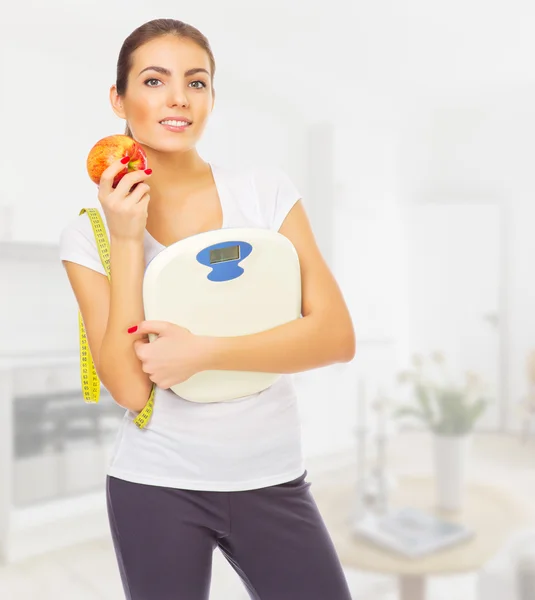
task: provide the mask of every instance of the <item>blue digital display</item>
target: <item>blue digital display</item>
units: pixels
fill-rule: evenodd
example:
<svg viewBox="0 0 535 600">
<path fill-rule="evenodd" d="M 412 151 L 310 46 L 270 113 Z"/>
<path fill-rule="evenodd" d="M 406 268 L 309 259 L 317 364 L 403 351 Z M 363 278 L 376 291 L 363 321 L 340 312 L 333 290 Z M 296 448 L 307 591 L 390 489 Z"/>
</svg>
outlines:
<svg viewBox="0 0 535 600">
<path fill-rule="evenodd" d="M 204 249 L 197 254 L 196 258 L 198 262 L 206 266 L 211 266 L 212 270 L 208 273 L 207 278 L 211 281 L 227 281 L 238 278 L 244 273 L 244 269 L 239 266 L 239 262 L 251 254 L 252 250 L 252 245 L 246 242 L 240 241 L 228 241 L 215 244 Z"/>
</svg>

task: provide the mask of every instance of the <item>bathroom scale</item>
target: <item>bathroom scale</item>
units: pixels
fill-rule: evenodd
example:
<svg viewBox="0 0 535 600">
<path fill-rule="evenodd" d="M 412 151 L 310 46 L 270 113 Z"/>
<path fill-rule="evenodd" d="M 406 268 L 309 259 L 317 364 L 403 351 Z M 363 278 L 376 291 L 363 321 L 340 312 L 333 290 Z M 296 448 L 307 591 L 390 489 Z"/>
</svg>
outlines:
<svg viewBox="0 0 535 600">
<path fill-rule="evenodd" d="M 258 333 L 301 317 L 301 276 L 297 251 L 289 239 L 274 230 L 255 228 L 226 228 L 196 234 L 166 247 L 147 264 L 143 281 L 143 298 L 145 319 L 167 321 L 186 328 L 196 335 L 231 337 Z M 282 374 L 247 371 L 209 370 L 197 373 L 185 381 L 170 388 L 173 392 L 187 400 L 201 403 L 233 401 L 266 389 L 279 378 Z M 148 334 L 151 342 L 157 338 L 157 334 Z"/>
</svg>

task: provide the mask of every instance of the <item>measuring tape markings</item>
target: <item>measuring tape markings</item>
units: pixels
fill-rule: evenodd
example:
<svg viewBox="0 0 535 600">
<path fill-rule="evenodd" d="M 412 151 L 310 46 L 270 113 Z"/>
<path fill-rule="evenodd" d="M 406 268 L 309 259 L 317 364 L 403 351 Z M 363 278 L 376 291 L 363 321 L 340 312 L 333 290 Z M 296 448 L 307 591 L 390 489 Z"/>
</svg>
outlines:
<svg viewBox="0 0 535 600">
<path fill-rule="evenodd" d="M 80 348 L 80 367 L 82 391 L 85 403 L 97 404 L 100 397 L 100 383 L 91 353 L 81 312 L 78 312 Z M 110 246 L 108 238 L 100 213 L 94 208 L 83 208 L 78 215 L 86 213 L 89 217 L 97 244 L 99 255 L 109 280 L 111 280 L 110 255 Z M 153 412 L 156 385 L 153 384 L 148 400 L 145 406 L 133 422 L 141 429 L 146 426 Z"/>
</svg>

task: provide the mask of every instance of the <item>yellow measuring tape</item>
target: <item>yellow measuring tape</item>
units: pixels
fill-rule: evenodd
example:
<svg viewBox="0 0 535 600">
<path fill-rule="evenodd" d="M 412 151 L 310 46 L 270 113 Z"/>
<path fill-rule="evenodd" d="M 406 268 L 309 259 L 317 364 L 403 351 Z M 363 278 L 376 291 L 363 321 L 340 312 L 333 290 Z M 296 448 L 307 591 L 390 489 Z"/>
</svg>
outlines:
<svg viewBox="0 0 535 600">
<path fill-rule="evenodd" d="M 84 400 L 87 403 L 98 403 L 100 395 L 100 381 L 97 374 L 89 347 L 81 312 L 79 311 L 78 317 L 79 323 L 80 356 L 81 381 Z M 79 215 L 87 213 L 91 223 L 96 241 L 100 258 L 109 280 L 111 279 L 110 258 L 110 246 L 107 234 L 100 214 L 96 208 L 84 208 L 80 211 Z M 140 429 L 145 427 L 153 412 L 154 400 L 156 385 L 153 384 L 147 403 L 141 412 L 139 413 L 134 422 Z"/>
</svg>

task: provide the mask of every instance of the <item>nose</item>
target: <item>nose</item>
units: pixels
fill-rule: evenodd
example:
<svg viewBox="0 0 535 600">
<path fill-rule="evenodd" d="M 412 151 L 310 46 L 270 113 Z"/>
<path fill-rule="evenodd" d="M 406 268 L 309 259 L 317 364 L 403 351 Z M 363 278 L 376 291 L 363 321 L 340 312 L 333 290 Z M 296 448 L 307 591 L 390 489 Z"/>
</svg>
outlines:
<svg viewBox="0 0 535 600">
<path fill-rule="evenodd" d="M 179 85 L 171 88 L 171 92 L 169 100 L 169 106 L 174 106 L 178 105 L 184 107 L 189 107 L 189 101 L 187 95 L 186 90 L 183 86 Z"/>
</svg>

